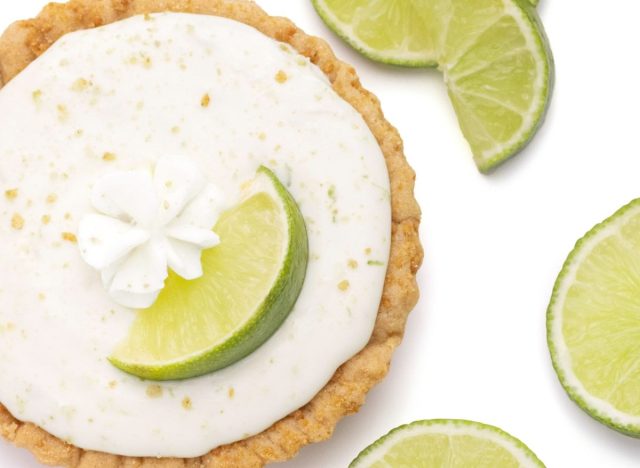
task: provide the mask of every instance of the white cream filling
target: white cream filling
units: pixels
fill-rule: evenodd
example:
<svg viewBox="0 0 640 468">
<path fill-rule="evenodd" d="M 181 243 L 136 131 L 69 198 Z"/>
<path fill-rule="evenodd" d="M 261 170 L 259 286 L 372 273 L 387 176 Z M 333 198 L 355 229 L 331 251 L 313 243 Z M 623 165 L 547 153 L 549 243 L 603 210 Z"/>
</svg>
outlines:
<svg viewBox="0 0 640 468">
<path fill-rule="evenodd" d="M 0 114 L 7 116 L 0 129 L 0 401 L 18 418 L 36 423 L 53 434 L 83 448 L 135 456 L 198 456 L 213 448 L 259 432 L 309 401 L 326 383 L 338 367 L 368 342 L 377 314 L 389 254 L 390 228 L 389 180 L 381 150 L 360 115 L 335 94 L 323 73 L 293 50 L 240 23 L 216 17 L 178 14 L 134 18 L 97 29 L 68 34 L 0 91 Z M 148 383 L 119 371 L 105 360 L 130 327 L 136 312 L 115 303 L 105 291 L 99 274 L 84 262 L 75 242 L 81 217 L 91 211 L 91 186 L 102 176 L 115 171 L 152 171 L 161 155 L 185 154 L 230 201 L 236 199 L 241 183 L 252 178 L 261 163 L 273 169 L 297 201 L 308 225 L 310 257 L 306 281 L 294 310 L 279 331 L 251 356 L 221 371 L 183 382 Z"/>
</svg>

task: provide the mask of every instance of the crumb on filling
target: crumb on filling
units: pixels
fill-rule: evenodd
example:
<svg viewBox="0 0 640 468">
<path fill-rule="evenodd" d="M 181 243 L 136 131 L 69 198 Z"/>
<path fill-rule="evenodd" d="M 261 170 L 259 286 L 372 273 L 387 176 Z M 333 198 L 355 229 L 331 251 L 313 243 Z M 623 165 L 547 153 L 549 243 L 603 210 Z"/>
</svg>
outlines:
<svg viewBox="0 0 640 468">
<path fill-rule="evenodd" d="M 16 230 L 20 230 L 24 228 L 25 222 L 24 218 L 18 213 L 14 213 L 14 214 L 11 219 L 11 227 Z"/>
<path fill-rule="evenodd" d="M 63 240 L 72 243 L 77 243 L 77 238 L 75 234 L 68 232 L 63 232 L 61 236 Z"/>
<path fill-rule="evenodd" d="M 19 192 L 17 188 L 13 188 L 15 189 L 10 189 L 5 191 L 5 197 L 9 200 L 15 200 L 18 196 Z"/>
<path fill-rule="evenodd" d="M 209 107 L 211 100 L 211 98 L 209 94 L 206 94 L 202 96 L 201 101 L 201 107 L 205 108 Z"/>
<path fill-rule="evenodd" d="M 276 82 L 283 84 L 288 80 L 288 75 L 282 70 L 280 70 L 276 73 L 275 78 Z"/>
<path fill-rule="evenodd" d="M 163 389 L 160 385 L 154 384 L 150 385 L 146 388 L 146 395 L 150 398 L 158 398 L 162 397 L 163 393 Z"/>
</svg>

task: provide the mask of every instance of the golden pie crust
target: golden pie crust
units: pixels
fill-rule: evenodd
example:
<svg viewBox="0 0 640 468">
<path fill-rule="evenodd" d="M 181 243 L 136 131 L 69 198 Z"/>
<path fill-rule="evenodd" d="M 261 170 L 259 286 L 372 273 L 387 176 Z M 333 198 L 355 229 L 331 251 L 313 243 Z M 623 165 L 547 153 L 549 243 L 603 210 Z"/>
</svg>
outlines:
<svg viewBox="0 0 640 468">
<path fill-rule="evenodd" d="M 307 35 L 286 18 L 269 16 L 254 3 L 246 0 L 72 0 L 65 4 L 50 4 L 34 19 L 14 23 L 0 38 L 0 87 L 9 81 L 64 34 L 76 30 L 96 27 L 139 14 L 168 11 L 207 14 L 227 17 L 250 25 L 268 36 L 291 45 L 323 70 L 330 80 L 335 91 L 363 116 L 383 151 L 391 181 L 392 209 L 392 231 L 391 254 L 381 303 L 372 337 L 364 349 L 340 367 L 326 386 L 305 406 L 289 415 L 261 433 L 244 440 L 216 448 L 202 457 L 187 459 L 129 457 L 84 450 L 64 442 L 35 425 L 18 421 L 0 404 L 0 434 L 16 445 L 31 450 L 41 463 L 75 468 L 145 468 L 261 467 L 268 463 L 291 459 L 304 445 L 329 439 L 340 418 L 356 412 L 364 402 L 367 392 L 387 374 L 392 354 L 401 341 L 408 316 L 418 299 L 416 273 L 422 261 L 422 252 L 418 232 L 421 213 L 413 194 L 415 175 L 404 157 L 402 141 L 396 129 L 385 120 L 378 99 L 362 87 L 353 68 L 337 59 L 325 41 Z"/>
</svg>

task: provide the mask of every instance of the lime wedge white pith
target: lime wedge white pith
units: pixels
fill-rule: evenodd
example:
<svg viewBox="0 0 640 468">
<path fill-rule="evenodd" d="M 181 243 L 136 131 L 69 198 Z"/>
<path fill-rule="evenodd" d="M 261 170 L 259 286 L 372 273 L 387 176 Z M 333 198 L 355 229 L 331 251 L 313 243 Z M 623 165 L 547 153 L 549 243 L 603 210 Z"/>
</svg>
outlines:
<svg viewBox="0 0 640 468">
<path fill-rule="evenodd" d="M 553 85 L 553 60 L 542 25 L 532 4 L 527 0 L 428 0 L 407 2 L 395 0 L 313 0 L 315 7 L 327 25 L 359 51 L 370 58 L 385 63 L 408 66 L 437 66 L 442 72 L 463 133 L 470 145 L 478 168 L 485 173 L 519 151 L 530 141 L 544 118 Z"/>
<path fill-rule="evenodd" d="M 534 453 L 519 440 L 495 427 L 467 420 L 425 420 L 398 427 L 379 439 L 360 453 L 356 459 L 350 464 L 350 468 L 438 468 L 449 466 L 460 468 L 536 468 L 545 467 Z"/>
<path fill-rule="evenodd" d="M 556 281 L 547 316 L 548 341 L 553 363 L 560 380 L 570 397 L 585 411 L 600 422 L 629 435 L 640 437 L 640 199 L 633 201 L 587 233 L 577 244 L 568 257 Z"/>
<path fill-rule="evenodd" d="M 256 349 L 274 333 L 291 311 L 301 290 L 305 275 L 308 256 L 308 243 L 304 220 L 293 198 L 270 170 L 261 166 L 255 179 L 247 188 L 242 202 L 222 215 L 214 228 L 221 241 L 218 246 L 202 253 L 204 275 L 197 280 L 187 281 L 172 273 L 154 306 L 140 311 L 127 336 L 109 359 L 113 364 L 124 371 L 147 379 L 160 380 L 184 379 L 204 374 L 227 366 L 243 358 Z"/>
</svg>

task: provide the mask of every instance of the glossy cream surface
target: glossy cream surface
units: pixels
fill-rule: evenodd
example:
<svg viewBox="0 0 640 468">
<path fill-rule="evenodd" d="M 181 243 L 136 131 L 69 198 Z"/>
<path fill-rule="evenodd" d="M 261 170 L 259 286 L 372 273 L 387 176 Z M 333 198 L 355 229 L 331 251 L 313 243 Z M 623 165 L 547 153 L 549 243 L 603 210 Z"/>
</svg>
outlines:
<svg viewBox="0 0 640 468">
<path fill-rule="evenodd" d="M 53 434 L 83 448 L 136 456 L 198 456 L 217 446 L 256 434 L 309 401 L 325 384 L 337 368 L 367 344 L 376 317 L 388 260 L 390 236 L 389 178 L 380 149 L 360 115 L 334 93 L 326 77 L 305 58 L 247 26 L 222 18 L 181 14 L 164 14 L 132 19 L 65 36 L 0 91 L 0 253 L 0 400 L 18 419 L 34 422 Z M 115 304 L 104 290 L 99 274 L 82 260 L 75 238 L 80 218 L 93 211 L 90 198 L 92 185 L 107 172 L 151 169 L 162 156 L 183 155 L 198 165 L 203 174 L 232 201 L 261 164 L 269 166 L 288 187 L 306 219 L 310 245 L 308 273 L 300 298 L 286 322 L 269 341 L 247 358 L 226 369 L 199 378 L 178 382 L 148 382 L 126 374 L 113 367 L 106 359 L 126 334 L 137 312 Z"/>
</svg>

